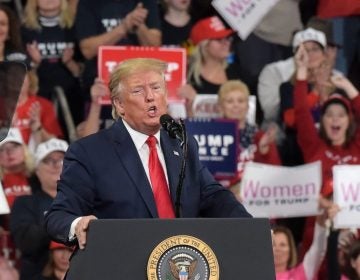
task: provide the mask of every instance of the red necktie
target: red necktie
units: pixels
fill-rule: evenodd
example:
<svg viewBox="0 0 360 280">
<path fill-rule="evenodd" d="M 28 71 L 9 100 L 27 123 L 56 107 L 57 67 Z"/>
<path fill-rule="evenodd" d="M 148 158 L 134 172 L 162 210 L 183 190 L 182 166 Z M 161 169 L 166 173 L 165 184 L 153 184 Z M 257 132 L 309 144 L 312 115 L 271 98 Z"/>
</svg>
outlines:
<svg viewBox="0 0 360 280">
<path fill-rule="evenodd" d="M 165 175 L 162 166 L 158 157 L 156 146 L 157 141 L 156 137 L 150 135 L 146 142 L 148 144 L 150 151 L 148 166 L 149 166 L 149 173 L 154 195 L 159 217 L 162 218 L 175 218 L 174 212 L 167 184 Z"/>
</svg>

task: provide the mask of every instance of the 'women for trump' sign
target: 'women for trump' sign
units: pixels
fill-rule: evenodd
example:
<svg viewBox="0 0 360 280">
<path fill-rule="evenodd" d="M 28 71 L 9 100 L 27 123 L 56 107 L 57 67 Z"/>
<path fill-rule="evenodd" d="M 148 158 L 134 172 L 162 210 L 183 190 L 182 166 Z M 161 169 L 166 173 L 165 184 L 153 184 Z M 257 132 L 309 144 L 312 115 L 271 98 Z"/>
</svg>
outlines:
<svg viewBox="0 0 360 280">
<path fill-rule="evenodd" d="M 349 228 L 351 227 L 360 228 L 360 165 L 338 165 L 333 167 L 333 176 L 334 180 L 333 184 L 334 194 L 334 202 L 340 206 L 341 211 L 335 216 L 334 223 L 334 228 Z"/>
<path fill-rule="evenodd" d="M 295 167 L 287 167 L 270 165 L 251 162 L 246 164 L 244 173 L 240 188 L 240 194 L 242 202 L 248 211 L 255 217 L 267 217 L 272 218 L 311 216 L 319 214 L 318 203 L 321 184 L 321 164 L 318 160 L 317 162 Z"/>
<path fill-rule="evenodd" d="M 213 0 L 212 4 L 215 8 L 222 16 L 232 28 L 237 31 L 240 38 L 245 40 L 249 35 L 255 28 L 262 19 L 272 8 L 279 0 Z"/>
<path fill-rule="evenodd" d="M 10 209 L 6 198 L 3 190 L 3 187 L 0 181 L 0 214 L 8 214 L 10 213 Z"/>
</svg>

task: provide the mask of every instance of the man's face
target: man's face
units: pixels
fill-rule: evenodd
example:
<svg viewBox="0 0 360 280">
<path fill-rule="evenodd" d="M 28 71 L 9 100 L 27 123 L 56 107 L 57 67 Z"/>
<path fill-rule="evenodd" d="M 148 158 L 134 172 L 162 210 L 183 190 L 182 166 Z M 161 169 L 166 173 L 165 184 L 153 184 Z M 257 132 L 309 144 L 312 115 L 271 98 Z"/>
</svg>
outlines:
<svg viewBox="0 0 360 280">
<path fill-rule="evenodd" d="M 124 85 L 118 98 L 115 98 L 114 103 L 118 114 L 134 129 L 140 132 L 148 135 L 155 134 L 160 128 L 160 121 L 159 123 L 160 116 L 167 112 L 167 91 L 164 79 L 161 74 L 154 71 L 145 71 L 133 74 L 124 79 L 123 84 Z"/>
</svg>

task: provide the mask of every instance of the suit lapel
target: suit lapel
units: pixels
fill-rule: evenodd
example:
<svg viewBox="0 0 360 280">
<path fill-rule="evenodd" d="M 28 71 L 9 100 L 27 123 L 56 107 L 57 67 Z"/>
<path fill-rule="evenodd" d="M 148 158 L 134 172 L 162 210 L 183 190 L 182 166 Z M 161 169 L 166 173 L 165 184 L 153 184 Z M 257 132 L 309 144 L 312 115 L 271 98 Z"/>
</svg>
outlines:
<svg viewBox="0 0 360 280">
<path fill-rule="evenodd" d="M 170 138 L 165 131 L 161 130 L 161 145 L 167 169 L 167 173 L 169 182 L 169 187 L 173 203 L 174 204 L 176 200 L 176 191 L 179 179 L 179 176 L 181 168 L 182 154 L 182 150 L 178 141 L 178 140 Z"/>
<path fill-rule="evenodd" d="M 110 130 L 111 136 L 115 142 L 114 145 L 116 151 L 124 168 L 131 178 L 148 208 L 150 212 L 153 217 L 158 217 L 155 203 L 152 190 L 143 167 L 142 163 L 135 146 L 131 138 L 122 121 L 120 120 L 114 124 Z M 121 183 L 121 177 L 119 181 Z"/>
</svg>

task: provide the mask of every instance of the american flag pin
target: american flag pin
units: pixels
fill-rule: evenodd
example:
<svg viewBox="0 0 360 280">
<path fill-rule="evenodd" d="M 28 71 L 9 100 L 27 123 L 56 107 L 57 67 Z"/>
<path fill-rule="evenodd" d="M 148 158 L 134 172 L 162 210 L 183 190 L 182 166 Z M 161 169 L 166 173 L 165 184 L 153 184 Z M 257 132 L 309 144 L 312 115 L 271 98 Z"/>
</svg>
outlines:
<svg viewBox="0 0 360 280">
<path fill-rule="evenodd" d="M 177 151 L 173 151 L 174 155 L 179 156 L 179 153 Z"/>
</svg>

